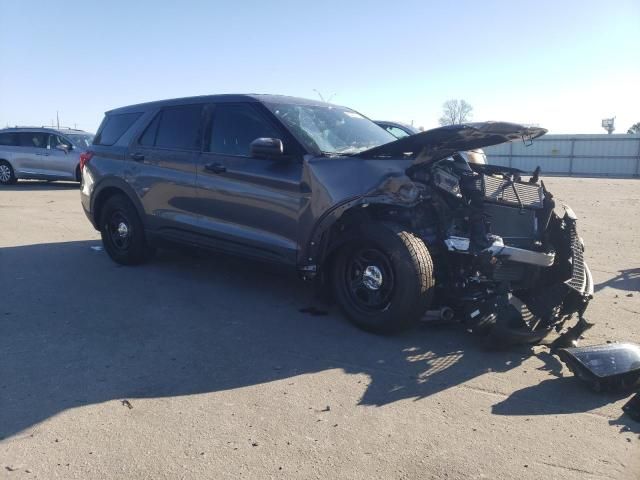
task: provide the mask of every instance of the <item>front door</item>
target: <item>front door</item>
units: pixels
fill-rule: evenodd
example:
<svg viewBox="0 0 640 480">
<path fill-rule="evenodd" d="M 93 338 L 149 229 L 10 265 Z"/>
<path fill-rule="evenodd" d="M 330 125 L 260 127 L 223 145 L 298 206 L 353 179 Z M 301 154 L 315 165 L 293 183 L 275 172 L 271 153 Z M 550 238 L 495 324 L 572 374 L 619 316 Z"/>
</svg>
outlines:
<svg viewBox="0 0 640 480">
<path fill-rule="evenodd" d="M 75 172 L 78 161 L 78 156 L 71 153 L 73 147 L 71 143 L 60 136 L 55 134 L 49 134 L 49 141 L 47 162 L 49 170 L 62 178 L 75 179 Z M 67 150 L 61 150 L 61 146 Z"/>
<path fill-rule="evenodd" d="M 224 249 L 285 263 L 295 264 L 298 246 L 297 231 L 299 215 L 306 198 L 301 191 L 302 159 L 296 146 L 289 140 L 284 131 L 261 110 L 259 104 L 245 103 L 220 103 L 213 106 L 205 134 L 205 145 L 197 169 L 196 183 L 203 230 Z M 285 144 L 285 157 L 276 159 L 250 157 L 249 146 L 254 139 L 263 137 L 280 138 Z"/>
</svg>

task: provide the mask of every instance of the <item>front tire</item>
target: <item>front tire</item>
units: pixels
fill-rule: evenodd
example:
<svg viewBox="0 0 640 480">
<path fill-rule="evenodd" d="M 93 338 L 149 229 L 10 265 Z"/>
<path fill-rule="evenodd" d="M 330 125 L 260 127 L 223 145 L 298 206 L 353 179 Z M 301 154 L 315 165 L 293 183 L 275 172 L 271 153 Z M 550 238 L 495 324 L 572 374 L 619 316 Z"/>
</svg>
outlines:
<svg viewBox="0 0 640 480">
<path fill-rule="evenodd" d="M 410 232 L 399 226 L 381 223 L 362 224 L 356 239 L 348 243 L 338 251 L 332 270 L 332 284 L 335 298 L 350 320 L 362 329 L 376 333 L 385 334 L 395 333 L 414 326 L 431 304 L 435 282 L 431 257 L 425 243 Z"/>
<path fill-rule="evenodd" d="M 104 205 L 100 217 L 100 230 L 104 248 L 112 259 L 119 264 L 132 265 L 143 263 L 153 256 L 154 250 L 147 244 L 143 224 L 135 208 L 129 199 L 123 195 L 119 194 L 109 198 Z"/>
<path fill-rule="evenodd" d="M 5 185 L 12 185 L 16 183 L 17 179 L 16 179 L 14 171 L 12 167 L 8 162 L 4 160 L 0 160 L 0 184 Z"/>
</svg>

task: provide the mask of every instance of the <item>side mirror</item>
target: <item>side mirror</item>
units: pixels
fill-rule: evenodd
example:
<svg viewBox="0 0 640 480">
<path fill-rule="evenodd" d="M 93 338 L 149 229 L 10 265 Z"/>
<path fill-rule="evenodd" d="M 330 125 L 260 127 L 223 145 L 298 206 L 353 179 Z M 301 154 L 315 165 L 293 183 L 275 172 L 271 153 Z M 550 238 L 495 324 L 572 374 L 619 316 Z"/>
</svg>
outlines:
<svg viewBox="0 0 640 480">
<path fill-rule="evenodd" d="M 63 152 L 68 153 L 70 149 L 69 146 L 68 146 L 64 144 L 58 144 L 55 148 L 58 150 L 65 151 Z"/>
<path fill-rule="evenodd" d="M 277 138 L 258 138 L 250 143 L 250 156 L 258 158 L 277 158 L 283 156 L 283 142 Z"/>
</svg>

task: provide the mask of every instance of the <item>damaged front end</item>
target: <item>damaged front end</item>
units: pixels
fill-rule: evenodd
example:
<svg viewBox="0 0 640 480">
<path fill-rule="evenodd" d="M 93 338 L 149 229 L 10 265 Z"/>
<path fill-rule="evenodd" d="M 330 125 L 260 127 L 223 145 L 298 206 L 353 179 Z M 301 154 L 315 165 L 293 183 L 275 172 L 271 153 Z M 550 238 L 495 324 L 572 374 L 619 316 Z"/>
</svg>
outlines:
<svg viewBox="0 0 640 480">
<path fill-rule="evenodd" d="M 524 182 L 520 172 L 481 167 L 467 169 L 460 159 L 442 163 L 432 169 L 434 186 L 442 193 L 433 205 L 450 212 L 452 221 L 445 222 L 444 241 L 447 250 L 443 263 L 448 286 L 444 296 L 455 305 L 468 329 L 473 332 L 487 335 L 498 346 L 522 343 L 537 343 L 553 331 L 561 333 L 571 320 L 576 320 L 575 326 L 558 339 L 556 346 L 570 346 L 590 325 L 584 319 L 584 313 L 593 293 L 593 279 L 583 256 L 584 246 L 578 234 L 576 217 L 568 207 L 558 214 L 552 194 L 534 177 Z M 460 190 L 450 189 L 455 176 Z M 447 182 L 442 182 L 443 175 L 448 175 Z"/>
<path fill-rule="evenodd" d="M 439 307 L 451 307 L 470 331 L 487 336 L 494 346 L 540 342 L 553 332 L 560 334 L 551 348 L 570 347 L 591 326 L 583 316 L 593 293 L 593 279 L 584 258 L 584 245 L 578 233 L 576 215 L 565 205 L 558 207 L 552 195 L 539 179 L 539 170 L 530 174 L 511 168 L 472 162 L 465 151 L 520 139 L 528 141 L 545 133 L 543 129 L 505 123 L 486 123 L 464 126 L 446 127 L 411 136 L 369 152 L 378 156 L 393 155 L 409 150 L 414 161 L 407 173 L 420 192 L 420 200 L 410 213 L 411 228 L 427 244 L 434 259 Z"/>
</svg>

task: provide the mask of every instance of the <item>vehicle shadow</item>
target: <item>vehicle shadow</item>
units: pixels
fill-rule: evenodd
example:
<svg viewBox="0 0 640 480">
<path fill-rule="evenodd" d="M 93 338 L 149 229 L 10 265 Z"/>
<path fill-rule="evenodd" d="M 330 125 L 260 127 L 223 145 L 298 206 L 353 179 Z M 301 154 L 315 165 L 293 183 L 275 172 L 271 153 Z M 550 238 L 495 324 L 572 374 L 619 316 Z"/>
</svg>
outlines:
<svg viewBox="0 0 640 480">
<path fill-rule="evenodd" d="M 58 190 L 70 190 L 79 189 L 80 183 L 69 181 L 55 181 L 33 180 L 19 180 L 13 185 L 6 185 L 0 186 L 0 192 L 5 191 L 35 191 Z"/>
<path fill-rule="evenodd" d="M 420 399 L 490 372 L 505 372 L 520 365 L 532 353 L 528 350 L 489 353 L 457 326 L 421 328 L 392 338 L 367 334 L 355 328 L 331 307 L 327 315 L 309 315 L 299 311 L 315 304 L 312 288 L 287 271 L 249 261 L 210 254 L 163 252 L 152 262 L 142 267 L 122 267 L 112 263 L 97 241 L 81 241 L 0 248 L 0 377 L 0 439 L 15 434 L 67 409 L 111 400 L 176 396 L 228 390 L 333 369 L 370 376 L 370 383 L 357 404 L 379 406 L 409 398 Z M 557 384 L 565 394 L 571 388 L 567 381 L 531 388 L 532 399 L 539 397 L 541 388 L 569 410 L 576 401 L 585 402 L 583 393 L 563 396 L 553 392 Z M 518 402 L 507 401 L 495 411 L 500 415 L 518 408 Z M 602 401 L 593 399 L 585 407 Z"/>
<path fill-rule="evenodd" d="M 606 287 L 621 290 L 636 292 L 640 292 L 640 268 L 633 268 L 619 271 L 619 274 L 612 278 L 604 282 L 597 284 L 594 288 L 595 292 L 600 291 Z"/>
<path fill-rule="evenodd" d="M 515 415 L 522 416 L 545 415 L 557 415 L 581 413 L 588 412 L 608 404 L 632 397 L 632 393 L 605 393 L 592 391 L 572 377 L 560 377 L 544 380 L 538 384 L 526 387 L 513 393 L 508 398 L 492 406 L 492 413 L 498 415 Z M 640 424 L 634 421 L 625 414 L 621 414 L 619 418 L 609 421 L 610 425 L 620 426 L 620 432 L 631 432 L 640 436 Z"/>
</svg>

